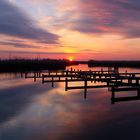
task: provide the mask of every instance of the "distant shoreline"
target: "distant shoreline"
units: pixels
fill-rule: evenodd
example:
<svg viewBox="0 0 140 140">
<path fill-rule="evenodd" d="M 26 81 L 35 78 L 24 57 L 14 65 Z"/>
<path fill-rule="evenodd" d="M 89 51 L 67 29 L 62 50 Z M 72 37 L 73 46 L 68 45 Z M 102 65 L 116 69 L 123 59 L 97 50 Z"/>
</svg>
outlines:
<svg viewBox="0 0 140 140">
<path fill-rule="evenodd" d="M 140 61 L 126 61 L 124 60 L 120 61 L 122 60 L 118 61 L 113 61 L 115 60 L 109 61 L 101 61 L 89 60 L 87 63 L 89 67 L 97 66 L 112 67 L 131 67 L 140 68 Z"/>
<path fill-rule="evenodd" d="M 138 61 L 134 60 L 133 61 L 131 60 L 91 60 L 87 61 L 75 61 L 75 63 L 80 64 L 87 64 L 89 68 L 90 67 L 98 67 L 96 66 L 105 67 L 131 67 L 140 68 L 140 60 L 136 60 Z"/>
<path fill-rule="evenodd" d="M 112 60 L 108 60 L 106 61 L 102 60 L 102 61 L 100 60 L 96 61 L 98 60 L 81 61 L 74 61 L 70 62 L 69 60 L 65 59 L 11 59 L 7 60 L 0 60 L 0 72 L 19 72 L 34 71 L 51 70 L 65 70 L 67 65 L 68 66 L 69 66 L 81 64 L 87 64 L 89 68 L 90 67 L 98 67 L 96 66 L 103 67 L 127 67 L 140 68 L 140 61 L 129 61 L 121 60 L 123 61 Z"/>
<path fill-rule="evenodd" d="M 67 67 L 66 66 L 74 65 L 75 62 L 71 62 L 67 60 L 63 59 L 62 60 L 60 59 L 56 60 L 58 59 L 10 59 L 12 60 L 8 59 L 10 60 L 0 60 L 0 72 L 20 72 L 33 71 L 50 70 L 63 70 Z"/>
</svg>

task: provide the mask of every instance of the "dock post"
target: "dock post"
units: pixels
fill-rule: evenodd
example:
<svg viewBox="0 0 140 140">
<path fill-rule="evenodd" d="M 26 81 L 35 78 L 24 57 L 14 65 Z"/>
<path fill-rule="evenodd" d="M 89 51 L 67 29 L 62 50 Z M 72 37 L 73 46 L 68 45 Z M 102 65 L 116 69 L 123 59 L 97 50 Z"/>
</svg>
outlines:
<svg viewBox="0 0 140 140">
<path fill-rule="evenodd" d="M 137 92 L 137 96 L 140 97 L 140 90 L 138 88 Z"/>
<path fill-rule="evenodd" d="M 68 71 L 66 71 L 66 76 L 68 76 Z"/>
<path fill-rule="evenodd" d="M 42 84 L 44 84 L 44 74 L 42 74 Z"/>
<path fill-rule="evenodd" d="M 101 72 L 103 75 L 103 68 L 101 68 Z"/>
<path fill-rule="evenodd" d="M 52 87 L 54 87 L 54 77 L 52 75 Z"/>
<path fill-rule="evenodd" d="M 127 69 L 125 72 L 125 76 L 127 76 Z"/>
<path fill-rule="evenodd" d="M 139 82 L 139 79 L 136 79 L 136 83 L 138 86 Z"/>
<path fill-rule="evenodd" d="M 84 90 L 84 98 L 87 98 L 87 79 L 85 77 L 84 84 L 85 84 L 84 87 L 85 85 Z"/>
<path fill-rule="evenodd" d="M 97 77 L 96 76 L 96 72 L 94 76 L 93 75 L 94 81 L 95 84 L 96 82 Z"/>
<path fill-rule="evenodd" d="M 23 72 L 19 73 L 21 74 L 21 78 L 23 78 Z"/>
<path fill-rule="evenodd" d="M 132 84 L 132 78 L 129 78 L 128 80 L 128 84 Z"/>
<path fill-rule="evenodd" d="M 34 73 L 34 82 L 36 82 L 36 79 L 37 73 Z"/>
<path fill-rule="evenodd" d="M 29 73 L 25 72 L 25 78 L 27 78 L 28 74 Z"/>
<path fill-rule="evenodd" d="M 39 72 L 39 77 L 41 77 L 41 72 Z"/>
<path fill-rule="evenodd" d="M 66 77 L 65 82 L 65 91 L 67 91 L 68 85 L 68 79 Z"/>
<path fill-rule="evenodd" d="M 107 81 L 108 91 L 112 90 L 111 89 L 109 81 Z"/>
</svg>

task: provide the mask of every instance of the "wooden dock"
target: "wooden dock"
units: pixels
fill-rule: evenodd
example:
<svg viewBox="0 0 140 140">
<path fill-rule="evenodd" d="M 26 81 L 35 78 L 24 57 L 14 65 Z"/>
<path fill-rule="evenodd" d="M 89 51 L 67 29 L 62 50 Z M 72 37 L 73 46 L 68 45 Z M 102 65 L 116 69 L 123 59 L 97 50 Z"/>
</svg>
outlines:
<svg viewBox="0 0 140 140">
<path fill-rule="evenodd" d="M 65 84 L 65 91 L 70 90 L 83 89 L 84 91 L 84 98 L 87 98 L 87 89 L 102 88 L 108 88 L 111 93 L 111 100 L 113 105 L 116 102 L 122 101 L 122 100 L 126 99 L 126 101 L 130 100 L 139 99 L 140 97 L 140 73 L 130 73 L 126 72 L 120 73 L 117 68 L 117 70 L 112 69 L 106 70 L 100 69 L 102 70 L 95 71 L 91 71 L 93 70 L 85 71 L 77 70 L 69 69 L 71 70 L 55 71 L 36 72 L 30 73 L 25 73 L 25 78 L 30 78 L 34 79 L 34 83 L 35 81 L 36 83 L 37 79 L 41 79 L 42 83 L 51 83 L 51 86 L 54 87 L 54 83 L 59 82 L 64 82 Z M 118 92 L 123 92 L 125 91 L 137 91 L 137 96 L 133 96 L 132 98 L 128 97 L 115 98 L 115 93 Z M 74 83 L 74 82 L 78 83 L 79 82 L 83 82 L 83 86 L 80 85 L 76 86 L 69 86 L 69 83 Z M 94 83 L 98 83 L 98 85 L 96 84 Z M 88 83 L 90 82 L 91 84 Z"/>
</svg>

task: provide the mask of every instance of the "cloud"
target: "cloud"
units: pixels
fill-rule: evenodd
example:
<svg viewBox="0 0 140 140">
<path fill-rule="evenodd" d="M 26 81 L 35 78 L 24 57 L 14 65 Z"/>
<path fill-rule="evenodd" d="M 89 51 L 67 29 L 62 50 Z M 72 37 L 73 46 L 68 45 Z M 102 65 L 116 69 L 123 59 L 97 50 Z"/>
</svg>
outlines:
<svg viewBox="0 0 140 140">
<path fill-rule="evenodd" d="M 0 45 L 5 45 L 3 46 L 7 45 L 5 46 L 11 46 L 17 48 L 39 48 L 39 46 L 35 46 L 30 44 L 23 43 L 22 41 L 20 42 L 21 41 L 17 41 L 13 40 L 15 41 L 0 41 Z"/>
<path fill-rule="evenodd" d="M 62 16 L 55 21 L 54 19 L 54 24 L 60 28 L 65 27 L 65 28 L 78 31 L 82 33 L 89 34 L 115 34 L 124 36 L 130 38 L 135 38 L 140 37 L 140 1 L 138 0 L 90 0 L 84 1 L 86 0 L 77 0 L 75 4 L 77 4 L 77 8 L 75 8 L 71 10 L 67 10 L 67 6 L 66 8 L 64 7 L 62 11 L 66 13 L 68 13 L 63 16 Z"/>
<path fill-rule="evenodd" d="M 59 36 L 55 35 L 56 34 L 51 33 L 48 31 L 44 30 L 37 26 L 33 20 L 21 10 L 17 7 L 11 3 L 5 0 L 0 0 L 0 34 L 5 35 L 17 37 L 21 38 L 32 39 L 38 42 L 41 42 L 49 44 L 57 44 Z"/>
<path fill-rule="evenodd" d="M 75 55 L 76 54 L 80 54 L 78 53 L 73 53 L 59 52 L 43 52 L 45 51 L 41 52 L 35 51 L 34 52 L 30 51 L 19 51 L 18 50 L 16 51 L 11 50 L 13 51 L 6 50 L 3 50 L 1 51 L 0 52 L 1 53 L 10 53 L 8 52 L 15 54 L 37 54 L 44 55 L 42 54 L 49 55 L 60 55 L 71 54 Z"/>
</svg>

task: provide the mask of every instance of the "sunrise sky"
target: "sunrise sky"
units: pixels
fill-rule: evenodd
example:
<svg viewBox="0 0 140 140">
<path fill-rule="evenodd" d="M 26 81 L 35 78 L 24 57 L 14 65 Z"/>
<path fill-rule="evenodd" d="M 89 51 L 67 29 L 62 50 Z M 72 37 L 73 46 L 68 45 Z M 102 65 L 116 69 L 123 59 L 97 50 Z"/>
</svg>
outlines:
<svg viewBox="0 0 140 140">
<path fill-rule="evenodd" d="M 67 58 L 71 57 L 76 60 L 87 60 L 91 59 L 100 60 L 109 60 L 113 59 L 120 60 L 120 59 L 127 60 L 140 60 L 140 0 L 0 0 L 0 58 L 11 58 L 15 57 L 24 58 Z"/>
</svg>

